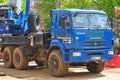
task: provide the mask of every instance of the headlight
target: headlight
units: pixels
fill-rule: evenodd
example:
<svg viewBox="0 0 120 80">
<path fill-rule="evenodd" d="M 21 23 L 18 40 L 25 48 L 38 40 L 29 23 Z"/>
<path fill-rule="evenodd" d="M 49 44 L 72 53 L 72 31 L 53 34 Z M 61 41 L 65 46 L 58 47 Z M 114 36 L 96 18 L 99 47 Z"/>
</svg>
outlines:
<svg viewBox="0 0 120 80">
<path fill-rule="evenodd" d="M 81 52 L 73 52 L 73 56 L 81 56 Z"/>
<path fill-rule="evenodd" d="M 114 55 L 114 52 L 112 51 L 108 51 L 109 56 L 110 55 Z"/>
</svg>

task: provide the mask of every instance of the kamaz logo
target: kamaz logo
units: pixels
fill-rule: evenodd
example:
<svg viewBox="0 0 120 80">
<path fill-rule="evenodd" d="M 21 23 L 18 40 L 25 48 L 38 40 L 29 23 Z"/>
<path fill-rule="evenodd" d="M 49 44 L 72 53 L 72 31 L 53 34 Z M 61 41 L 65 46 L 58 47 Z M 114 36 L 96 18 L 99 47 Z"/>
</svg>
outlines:
<svg viewBox="0 0 120 80">
<path fill-rule="evenodd" d="M 97 46 L 97 43 L 94 43 L 95 46 Z"/>
<path fill-rule="evenodd" d="M 100 37 L 90 37 L 90 39 L 103 39 Z"/>
</svg>

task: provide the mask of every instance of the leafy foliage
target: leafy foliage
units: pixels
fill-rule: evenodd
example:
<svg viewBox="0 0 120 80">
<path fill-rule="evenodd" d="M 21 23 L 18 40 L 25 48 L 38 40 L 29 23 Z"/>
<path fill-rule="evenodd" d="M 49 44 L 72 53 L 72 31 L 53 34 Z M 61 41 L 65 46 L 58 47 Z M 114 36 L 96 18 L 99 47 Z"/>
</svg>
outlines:
<svg viewBox="0 0 120 80">
<path fill-rule="evenodd" d="M 92 4 L 92 1 L 90 0 L 64 0 L 62 3 L 61 8 L 90 8 Z"/>
<path fill-rule="evenodd" d="M 8 2 L 10 0 L 0 0 L 0 3 L 4 2 Z"/>
<path fill-rule="evenodd" d="M 22 0 L 22 4 L 21 8 L 22 6 L 22 11 L 25 12 L 26 2 L 26 0 Z"/>
<path fill-rule="evenodd" d="M 43 20 L 44 20 L 46 28 L 47 29 L 49 29 L 50 25 L 50 11 L 51 9 L 55 9 L 56 8 L 56 4 L 57 0 L 39 0 L 40 2 L 39 7 L 40 13 L 42 16 L 41 15 L 42 19 Z"/>
</svg>

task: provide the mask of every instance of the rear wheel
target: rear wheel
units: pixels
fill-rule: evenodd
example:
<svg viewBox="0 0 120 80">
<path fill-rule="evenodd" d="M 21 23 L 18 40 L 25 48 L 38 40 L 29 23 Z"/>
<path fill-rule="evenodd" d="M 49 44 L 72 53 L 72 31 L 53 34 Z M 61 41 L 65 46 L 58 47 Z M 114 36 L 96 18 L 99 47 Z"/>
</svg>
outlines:
<svg viewBox="0 0 120 80">
<path fill-rule="evenodd" d="M 103 71 L 104 69 L 104 62 L 102 61 L 94 62 L 96 61 L 87 63 L 87 67 L 88 71 L 92 72 L 93 73 L 99 73 Z"/>
<path fill-rule="evenodd" d="M 14 47 L 8 46 L 10 47 L 6 47 L 3 52 L 3 60 L 5 67 L 9 68 L 14 67 L 13 62 L 13 53 Z"/>
<path fill-rule="evenodd" d="M 13 63 L 16 69 L 23 70 L 21 69 L 26 69 L 28 66 L 28 58 L 24 55 L 23 50 L 19 47 L 15 49 L 13 53 Z"/>
<path fill-rule="evenodd" d="M 51 51 L 51 52 L 49 56 L 48 62 L 48 66 L 50 71 L 53 76 L 57 76 L 58 77 L 66 75 L 68 72 L 68 64 L 64 64 L 62 58 L 60 50 L 55 50 Z"/>
</svg>

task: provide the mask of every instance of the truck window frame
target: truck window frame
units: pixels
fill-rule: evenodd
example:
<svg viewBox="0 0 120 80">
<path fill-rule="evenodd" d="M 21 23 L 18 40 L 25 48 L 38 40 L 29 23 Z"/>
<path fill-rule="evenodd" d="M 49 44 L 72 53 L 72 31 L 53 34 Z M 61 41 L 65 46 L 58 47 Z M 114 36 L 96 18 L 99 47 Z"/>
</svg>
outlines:
<svg viewBox="0 0 120 80">
<path fill-rule="evenodd" d="M 59 18 L 59 26 L 63 28 L 68 27 L 70 27 L 70 16 L 68 15 L 60 15 Z"/>
</svg>

